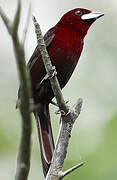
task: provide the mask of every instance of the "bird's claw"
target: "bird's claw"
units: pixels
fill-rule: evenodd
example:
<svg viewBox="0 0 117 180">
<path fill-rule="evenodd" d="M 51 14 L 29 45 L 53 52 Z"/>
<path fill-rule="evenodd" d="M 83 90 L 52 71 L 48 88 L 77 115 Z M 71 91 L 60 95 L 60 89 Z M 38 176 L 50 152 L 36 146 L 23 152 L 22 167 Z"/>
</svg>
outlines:
<svg viewBox="0 0 117 180">
<path fill-rule="evenodd" d="M 64 110 L 57 109 L 59 110 L 55 111 L 55 114 L 62 114 L 60 115 L 64 116 L 68 115 L 69 112 L 67 113 L 66 114 Z M 51 104 L 52 104 L 59 108 L 58 104 L 56 102 L 52 101 L 51 100 Z M 70 101 L 66 101 L 66 105 L 68 102 Z"/>
<path fill-rule="evenodd" d="M 66 116 L 70 114 L 71 112 L 71 111 L 70 109 L 67 113 L 63 110 L 59 110 L 61 109 L 58 110 L 54 113 L 59 114 L 63 115 L 61 116 Z"/>
<path fill-rule="evenodd" d="M 61 114 L 62 116 L 66 116 L 66 115 L 65 111 L 58 109 L 60 110 L 55 111 L 55 114 Z"/>
</svg>

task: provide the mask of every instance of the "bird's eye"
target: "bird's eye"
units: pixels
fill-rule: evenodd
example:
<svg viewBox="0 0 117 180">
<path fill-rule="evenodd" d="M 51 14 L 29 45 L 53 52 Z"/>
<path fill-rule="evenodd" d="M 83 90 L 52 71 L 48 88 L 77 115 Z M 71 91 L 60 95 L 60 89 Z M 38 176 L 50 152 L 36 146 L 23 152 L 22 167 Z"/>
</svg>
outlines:
<svg viewBox="0 0 117 180">
<path fill-rule="evenodd" d="M 75 15 L 79 16 L 82 15 L 82 11 L 81 10 L 77 10 L 76 12 L 75 10 Z"/>
</svg>

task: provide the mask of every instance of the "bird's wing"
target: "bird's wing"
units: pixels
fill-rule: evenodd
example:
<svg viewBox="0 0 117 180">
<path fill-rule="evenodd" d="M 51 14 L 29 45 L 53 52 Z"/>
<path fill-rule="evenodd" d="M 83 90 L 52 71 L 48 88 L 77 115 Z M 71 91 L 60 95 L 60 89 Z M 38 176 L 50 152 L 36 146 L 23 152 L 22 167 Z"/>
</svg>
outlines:
<svg viewBox="0 0 117 180">
<path fill-rule="evenodd" d="M 35 50 L 29 61 L 27 65 L 29 69 L 30 70 L 31 70 L 36 62 L 36 61 L 41 59 L 41 54 L 39 48 L 39 47 L 38 45 L 35 49 Z M 46 46 L 47 49 L 51 44 L 55 36 L 55 28 L 54 27 L 52 28 L 45 34 L 44 39 Z"/>
</svg>

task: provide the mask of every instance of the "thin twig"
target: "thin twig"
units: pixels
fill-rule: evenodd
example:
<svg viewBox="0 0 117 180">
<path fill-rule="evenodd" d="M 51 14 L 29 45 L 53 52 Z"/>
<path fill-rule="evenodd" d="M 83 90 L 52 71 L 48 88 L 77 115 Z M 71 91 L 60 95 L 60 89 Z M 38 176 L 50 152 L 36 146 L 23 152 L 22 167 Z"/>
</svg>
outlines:
<svg viewBox="0 0 117 180">
<path fill-rule="evenodd" d="M 12 25 L 13 29 L 12 27 L 13 31 L 12 34 L 13 32 L 12 36 L 18 35 L 17 34 L 20 20 L 21 8 L 21 0 L 18 0 L 18 4 L 15 16 L 14 15 L 14 20 Z"/>
<path fill-rule="evenodd" d="M 12 25 L 9 19 L 4 12 L 0 6 L 0 15 L 9 33 L 12 34 L 12 29 L 11 25 Z"/>
<path fill-rule="evenodd" d="M 51 104 L 57 107 L 59 107 L 57 103 L 53 101 L 51 101 Z"/>
<path fill-rule="evenodd" d="M 30 2 L 27 15 L 26 22 L 23 32 L 22 39 L 21 41 L 23 45 L 24 46 L 27 35 L 29 25 L 31 13 L 31 2 Z"/>
<path fill-rule="evenodd" d="M 72 167 L 72 168 L 69 169 L 64 172 L 60 173 L 59 180 L 63 179 L 63 178 L 75 170 L 79 168 L 85 164 L 85 162 L 82 162 L 78 164 L 77 165 Z"/>
<path fill-rule="evenodd" d="M 51 101 L 51 104 L 56 105 L 54 106 L 59 107 L 57 103 L 53 101 Z M 66 105 L 68 102 L 70 101 L 66 101 Z"/>
</svg>

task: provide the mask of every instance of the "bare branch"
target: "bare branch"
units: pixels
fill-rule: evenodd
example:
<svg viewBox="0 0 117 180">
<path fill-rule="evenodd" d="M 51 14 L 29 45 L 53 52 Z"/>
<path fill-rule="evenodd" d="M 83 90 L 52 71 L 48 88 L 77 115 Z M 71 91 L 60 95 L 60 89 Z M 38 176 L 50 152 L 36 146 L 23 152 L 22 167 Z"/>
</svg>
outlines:
<svg viewBox="0 0 117 180">
<path fill-rule="evenodd" d="M 71 132 L 73 127 L 73 125 L 75 121 L 79 115 L 81 110 L 82 104 L 82 99 L 80 98 L 74 106 L 70 108 L 69 112 L 66 116 L 62 116 L 61 120 L 61 124 L 59 136 L 57 141 L 55 150 L 53 156 L 52 162 L 48 173 L 46 177 L 46 180 L 57 180 L 61 177 L 58 177 L 61 175 L 62 169 L 64 163 L 65 157 L 66 159 L 67 150 L 69 142 L 71 136 Z"/>
<path fill-rule="evenodd" d="M 18 4 L 16 13 L 14 17 L 13 26 L 13 35 L 15 36 L 17 34 L 18 30 L 19 23 L 20 19 L 21 5 L 21 0 L 18 0 Z"/>
<path fill-rule="evenodd" d="M 47 73 L 50 80 L 51 85 L 56 99 L 57 101 L 58 107 L 59 105 L 60 110 L 64 110 L 65 112 L 66 113 L 67 113 L 69 109 L 68 108 L 66 105 L 66 104 L 63 97 L 59 83 L 56 76 L 56 72 L 55 67 L 53 67 L 49 56 L 47 51 L 46 48 L 44 40 L 42 34 L 39 24 L 37 22 L 35 17 L 33 15 L 33 20 L 35 28 L 36 35 L 37 37 L 37 42 L 39 46 L 40 50 L 44 63 L 46 70 Z"/>
<path fill-rule="evenodd" d="M 26 39 L 26 38 L 29 25 L 31 13 L 31 2 L 30 2 L 27 15 L 26 22 L 23 33 L 22 40 L 22 42 L 21 40 L 23 47 Z"/>
<path fill-rule="evenodd" d="M 13 23 L 12 23 L 4 12 L 0 6 L 0 14 L 2 19 L 5 24 L 8 31 L 13 38 L 14 35 L 14 38 L 17 33 L 20 19 L 21 4 L 21 0 L 18 0 L 18 4 L 16 14 L 14 18 L 14 19 Z"/>
<path fill-rule="evenodd" d="M 12 25 L 9 19 L 0 6 L 0 15 L 9 33 L 12 34 L 12 29 L 11 25 Z"/>
<path fill-rule="evenodd" d="M 57 107 L 59 107 L 57 103 L 53 101 L 51 101 L 51 104 Z"/>
<path fill-rule="evenodd" d="M 15 180 L 25 180 L 27 179 L 30 167 L 30 163 L 31 143 L 31 134 L 32 128 L 30 110 L 30 104 L 29 100 L 31 96 L 31 87 L 29 74 L 28 70 L 26 66 L 25 58 L 25 54 L 24 49 L 22 45 L 19 40 L 18 34 L 18 30 L 20 19 L 21 4 L 21 0 L 18 0 L 18 5 L 15 17 L 13 22 L 12 24 L 0 7 L 0 14 L 6 26 L 6 27 L 12 38 L 15 56 L 16 58 L 16 62 L 19 78 L 21 87 L 20 85 L 20 89 L 21 91 L 20 94 L 20 101 L 21 99 L 20 111 L 22 119 L 22 127 L 20 144 L 18 156 L 17 161 L 17 167 L 16 171 Z"/>
<path fill-rule="evenodd" d="M 59 174 L 59 180 L 63 179 L 63 178 L 75 170 L 79 168 L 85 164 L 85 162 L 82 162 L 78 164 L 75 166 L 74 166 L 71 168 L 67 170 L 66 171 Z"/>
</svg>

